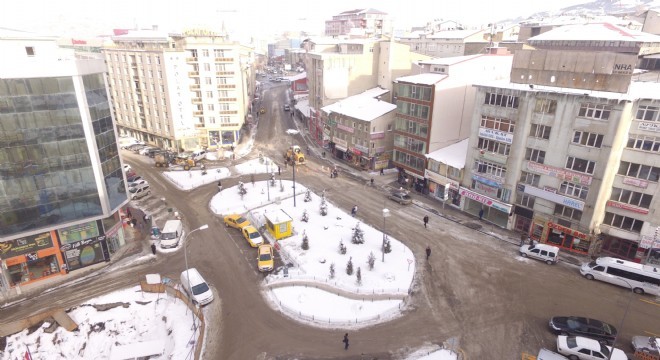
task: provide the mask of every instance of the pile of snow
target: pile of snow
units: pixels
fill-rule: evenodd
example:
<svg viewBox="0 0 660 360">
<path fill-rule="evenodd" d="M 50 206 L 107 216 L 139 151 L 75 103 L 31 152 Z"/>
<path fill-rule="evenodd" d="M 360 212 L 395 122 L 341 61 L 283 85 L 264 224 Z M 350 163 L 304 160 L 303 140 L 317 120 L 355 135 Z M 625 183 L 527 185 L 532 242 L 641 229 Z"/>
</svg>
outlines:
<svg viewBox="0 0 660 360">
<path fill-rule="evenodd" d="M 278 165 L 274 163 L 271 159 L 267 157 L 260 158 L 254 159 L 235 165 L 234 169 L 236 173 L 244 175 L 250 174 L 265 173 L 273 173 L 277 174 L 278 170 Z"/>
<path fill-rule="evenodd" d="M 191 190 L 204 185 L 217 182 L 218 181 L 230 177 L 232 173 L 226 168 L 214 168 L 212 169 L 207 169 L 205 175 L 201 170 L 179 171 L 171 171 L 163 172 L 164 177 L 179 189 L 184 190 Z"/>
</svg>

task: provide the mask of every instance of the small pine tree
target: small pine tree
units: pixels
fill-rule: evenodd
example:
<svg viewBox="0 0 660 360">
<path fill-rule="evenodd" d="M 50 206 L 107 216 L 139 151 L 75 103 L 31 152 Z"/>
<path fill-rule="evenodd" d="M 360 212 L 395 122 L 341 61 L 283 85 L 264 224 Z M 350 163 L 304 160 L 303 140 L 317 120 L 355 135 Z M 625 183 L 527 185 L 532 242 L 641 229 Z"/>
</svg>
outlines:
<svg viewBox="0 0 660 360">
<path fill-rule="evenodd" d="M 322 201 L 320 205 L 320 214 L 323 216 L 327 215 L 327 204 L 325 200 L 326 199 L 322 199 Z"/>
<path fill-rule="evenodd" d="M 354 270 L 353 269 L 352 257 L 350 257 L 346 267 L 346 272 L 349 276 L 352 275 Z"/>
<path fill-rule="evenodd" d="M 330 276 L 329 274 L 330 279 L 334 279 L 335 277 L 335 265 L 336 264 L 332 263 L 330 265 Z"/>
<path fill-rule="evenodd" d="M 364 232 L 360 227 L 360 223 L 358 222 L 353 230 L 353 233 L 351 241 L 354 244 L 363 244 L 365 240 L 364 239 Z"/>
<path fill-rule="evenodd" d="M 386 253 L 390 253 L 392 251 L 390 241 L 386 235 L 384 247 L 384 252 Z"/>
<path fill-rule="evenodd" d="M 275 177 L 274 173 L 271 173 L 270 182 L 271 187 L 275 187 L 276 185 Z"/>
<path fill-rule="evenodd" d="M 303 232 L 303 235 L 301 247 L 304 250 L 308 250 L 309 248 L 308 236 L 307 236 L 306 232 Z"/>
<path fill-rule="evenodd" d="M 307 189 L 305 195 L 304 202 L 308 202 L 312 201 L 311 193 L 310 189 Z"/>
<path fill-rule="evenodd" d="M 339 247 L 339 253 L 343 255 L 346 254 L 347 250 L 346 246 L 342 243 L 344 242 L 340 240 Z"/>
<path fill-rule="evenodd" d="M 303 215 L 302 213 L 301 221 L 306 222 L 308 222 L 309 218 L 309 214 L 308 214 L 307 210 L 304 210 Z"/>
<path fill-rule="evenodd" d="M 359 266 L 356 273 L 356 284 L 359 286 L 363 285 L 362 284 L 361 269 Z"/>
<path fill-rule="evenodd" d="M 376 259 L 374 254 L 372 253 L 374 252 L 370 252 L 369 256 L 368 257 L 368 262 L 367 260 L 368 266 L 370 271 L 373 270 L 373 269 L 375 265 L 375 261 Z"/>
</svg>

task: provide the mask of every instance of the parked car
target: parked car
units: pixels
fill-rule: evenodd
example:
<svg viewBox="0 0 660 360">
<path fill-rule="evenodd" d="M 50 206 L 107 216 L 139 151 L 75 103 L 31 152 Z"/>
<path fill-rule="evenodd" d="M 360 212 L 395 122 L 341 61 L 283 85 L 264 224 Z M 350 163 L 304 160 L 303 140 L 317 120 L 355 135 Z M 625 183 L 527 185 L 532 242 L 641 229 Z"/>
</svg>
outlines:
<svg viewBox="0 0 660 360">
<path fill-rule="evenodd" d="M 569 316 L 567 317 L 554 317 L 550 319 L 549 324 L 550 328 L 556 333 L 560 335 L 565 335 L 582 336 L 594 339 L 611 344 L 616 337 L 617 331 L 615 327 L 607 323 L 598 320 L 582 317 Z"/>
<path fill-rule="evenodd" d="M 138 186 L 143 185 L 148 185 L 148 183 L 145 179 L 141 178 L 127 184 L 129 188 Z"/>
<path fill-rule="evenodd" d="M 578 336 L 567 336 L 561 335 L 557 337 L 557 349 L 559 353 L 568 356 L 569 359 L 574 360 L 601 360 L 605 359 L 616 360 L 628 360 L 628 358 L 622 350 L 602 344 L 596 340 Z"/>
<path fill-rule="evenodd" d="M 544 261 L 550 265 L 557 263 L 558 259 L 559 249 L 558 247 L 544 244 L 535 244 L 531 245 L 522 245 L 519 249 L 520 255 L 523 257 L 528 257 L 539 260 Z"/>
<path fill-rule="evenodd" d="M 249 225 L 251 225 L 249 221 L 242 216 L 238 214 L 231 214 L 233 215 L 228 215 L 224 217 L 224 222 L 227 227 L 232 227 L 241 230 L 245 227 Z"/>
<path fill-rule="evenodd" d="M 131 199 L 131 200 L 135 200 L 140 199 L 148 195 L 150 195 L 150 186 L 147 184 L 139 186 L 129 188 L 129 195 Z"/>
<path fill-rule="evenodd" d="M 543 348 L 541 349 L 540 349 L 538 354 L 536 358 L 536 360 L 566 360 L 567 358 L 561 355 L 549 350 Z"/>
<path fill-rule="evenodd" d="M 156 148 L 151 146 L 147 146 L 139 150 L 138 153 L 141 155 L 146 155 L 151 151 Z"/>
<path fill-rule="evenodd" d="M 131 166 L 129 164 L 125 164 L 124 166 L 123 164 L 123 169 L 125 173 L 127 173 L 132 170 Z"/>
<path fill-rule="evenodd" d="M 409 196 L 407 191 L 397 191 L 390 193 L 388 196 L 388 198 L 399 203 L 400 204 L 404 205 L 408 205 L 412 203 L 412 198 Z"/>
<path fill-rule="evenodd" d="M 243 235 L 247 242 L 249 243 L 251 247 L 257 247 L 262 244 L 264 243 L 263 238 L 259 232 L 254 226 L 250 225 L 243 227 L 242 232 Z"/>
<path fill-rule="evenodd" d="M 635 352 L 641 352 L 646 353 L 657 356 L 660 356 L 660 338 L 644 336 L 632 336 L 632 346 Z"/>
<path fill-rule="evenodd" d="M 142 177 L 137 175 L 133 175 L 131 176 L 127 176 L 127 179 L 126 179 L 128 183 L 131 183 L 136 181 L 142 179 Z"/>
<path fill-rule="evenodd" d="M 161 150 L 163 149 L 156 148 L 152 148 L 148 150 L 145 155 L 149 157 L 154 158 L 156 153 L 163 151 Z"/>
<path fill-rule="evenodd" d="M 286 111 L 290 111 L 290 106 L 291 105 L 285 104 L 283 108 L 285 112 Z"/>
<path fill-rule="evenodd" d="M 137 144 L 129 147 L 130 150 L 136 153 L 137 153 L 144 148 L 148 147 L 144 145 L 137 145 Z"/>
<path fill-rule="evenodd" d="M 262 272 L 271 271 L 274 269 L 274 261 L 273 250 L 272 246 L 268 244 L 264 244 L 259 246 L 258 251 L 258 259 L 257 257 L 258 265 L 258 270 Z"/>
</svg>

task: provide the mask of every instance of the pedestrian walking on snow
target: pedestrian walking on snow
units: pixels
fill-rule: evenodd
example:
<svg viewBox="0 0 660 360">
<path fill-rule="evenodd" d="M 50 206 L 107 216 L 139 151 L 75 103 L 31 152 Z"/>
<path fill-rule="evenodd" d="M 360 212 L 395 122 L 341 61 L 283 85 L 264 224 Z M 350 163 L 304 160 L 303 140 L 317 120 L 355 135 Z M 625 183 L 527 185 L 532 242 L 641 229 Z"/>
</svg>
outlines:
<svg viewBox="0 0 660 360">
<path fill-rule="evenodd" d="M 427 226 L 429 219 L 428 215 L 425 215 L 423 219 L 424 227 L 427 228 Z"/>
<path fill-rule="evenodd" d="M 344 343 L 344 347 L 346 351 L 347 350 L 349 346 L 349 342 L 348 335 L 346 332 L 345 334 L 342 341 Z"/>
<path fill-rule="evenodd" d="M 218 191 L 219 193 L 222 189 L 222 186 L 221 181 L 218 181 L 217 188 L 218 186 Z"/>
<path fill-rule="evenodd" d="M 357 213 L 358 209 L 358 206 L 356 205 L 355 204 L 351 211 L 352 216 L 355 217 Z"/>
<path fill-rule="evenodd" d="M 281 176 L 281 169 L 279 165 L 278 168 L 278 175 Z"/>
<path fill-rule="evenodd" d="M 427 245 L 426 250 L 426 258 L 428 262 L 429 259 L 431 254 L 431 250 L 430 245 Z"/>
</svg>

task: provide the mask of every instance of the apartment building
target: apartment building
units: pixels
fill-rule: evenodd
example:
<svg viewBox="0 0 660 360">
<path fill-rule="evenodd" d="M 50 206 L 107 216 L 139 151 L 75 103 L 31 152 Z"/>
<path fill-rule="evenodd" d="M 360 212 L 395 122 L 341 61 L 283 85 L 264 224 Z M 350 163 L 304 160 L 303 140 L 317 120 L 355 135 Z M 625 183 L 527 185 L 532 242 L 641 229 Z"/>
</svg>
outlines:
<svg viewBox="0 0 660 360">
<path fill-rule="evenodd" d="M 357 9 L 343 12 L 333 16 L 331 20 L 325 21 L 325 36 L 339 36 L 353 34 L 358 32 L 367 37 L 389 33 L 391 25 L 388 14 L 378 10 L 369 8 L 370 9 Z"/>
<path fill-rule="evenodd" d="M 206 30 L 189 30 L 179 34 L 170 34 L 156 30 L 139 30 L 112 37 L 112 43 L 104 47 L 103 51 L 108 67 L 108 74 L 114 112 L 120 134 L 129 135 L 159 147 L 177 150 L 213 149 L 235 146 L 239 140 L 242 128 L 250 111 L 255 82 L 254 53 L 252 49 Z"/>
<path fill-rule="evenodd" d="M 484 53 L 489 46 L 490 33 L 488 33 L 488 29 L 482 29 L 478 30 L 454 30 L 440 31 L 433 33 L 424 33 L 416 32 L 396 38 L 398 42 L 409 46 L 411 51 L 429 56 L 433 58 L 454 57 Z"/>
<path fill-rule="evenodd" d="M 450 58 L 443 58 L 420 61 L 417 66 L 421 74 L 400 77 L 395 80 L 393 97 L 397 108 L 394 134 L 393 165 L 400 170 L 400 179 L 419 192 L 428 192 L 432 186 L 425 175 L 427 167 L 427 154 L 448 146 L 469 137 L 476 90 L 471 86 L 485 77 L 496 79 L 508 78 L 513 56 L 505 52 L 498 54 L 496 49 L 492 49 L 494 53 Z"/>
<path fill-rule="evenodd" d="M 124 235 L 119 210 L 128 202 L 108 93 L 104 74 L 107 69 L 101 56 L 78 58 L 73 51 L 58 47 L 55 39 L 12 30 L 0 30 L 0 164 L 0 292 L 11 292 L 16 288 L 55 276 L 65 275 L 64 265 L 73 270 L 107 260 L 124 244 Z"/>
<path fill-rule="evenodd" d="M 656 236 L 660 223 L 654 213 L 659 210 L 658 185 L 660 178 L 660 83 L 631 81 L 632 75 L 640 59 L 639 54 L 631 53 L 628 46 L 611 46 L 611 51 L 572 51 L 564 49 L 553 50 L 552 30 L 542 35 L 545 39 L 544 50 L 524 50 L 516 53 L 511 72 L 511 81 L 478 84 L 465 174 L 459 188 L 459 208 L 475 215 L 481 213 L 484 219 L 496 225 L 520 231 L 538 241 L 555 245 L 569 251 L 586 254 L 604 254 L 641 262 L 656 259 L 659 254 L 650 250 L 659 246 Z M 575 41 L 591 42 L 597 40 L 581 26 L 573 35 Z M 612 37 L 598 39 L 608 43 L 627 30 L 611 25 Z M 652 43 L 660 40 L 658 36 L 646 39 Z M 557 37 L 566 37 L 565 31 L 561 31 Z"/>
</svg>

